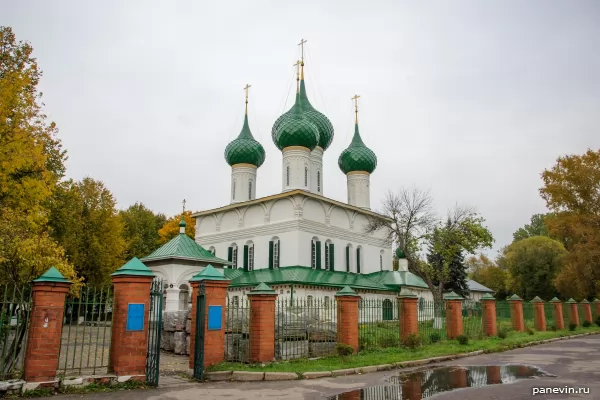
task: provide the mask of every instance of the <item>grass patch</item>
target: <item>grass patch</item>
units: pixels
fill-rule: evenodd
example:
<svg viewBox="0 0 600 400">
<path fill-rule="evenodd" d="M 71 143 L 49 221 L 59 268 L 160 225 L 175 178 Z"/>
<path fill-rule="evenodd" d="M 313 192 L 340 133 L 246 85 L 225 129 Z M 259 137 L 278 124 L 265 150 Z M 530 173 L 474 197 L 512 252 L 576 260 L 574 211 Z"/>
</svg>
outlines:
<svg viewBox="0 0 600 400">
<path fill-rule="evenodd" d="M 42 388 L 28 391 L 21 395 L 11 395 L 4 398 L 8 399 L 29 398 L 49 397 L 58 394 L 83 394 L 98 393 L 122 391 L 133 390 L 139 390 L 151 388 L 146 382 L 132 381 L 128 381 L 111 385 L 109 384 L 103 384 L 91 383 L 85 386 L 62 386 L 57 390 L 50 388 Z"/>
<path fill-rule="evenodd" d="M 345 368 L 352 368 L 415 360 L 433 357 L 463 353 L 481 350 L 488 352 L 495 352 L 504 351 L 520 347 L 524 344 L 540 340 L 569 336 L 572 332 L 564 331 L 550 331 L 540 332 L 534 331 L 533 335 L 513 331 L 507 332 L 507 337 L 503 339 L 498 338 L 472 339 L 465 345 L 461 345 L 456 341 L 442 341 L 412 349 L 401 347 L 392 347 L 369 350 L 363 350 L 343 362 L 338 356 L 325 357 L 317 360 L 300 359 L 289 361 L 271 363 L 264 366 L 239 363 L 223 363 L 207 368 L 207 372 L 214 371 L 230 371 L 281 372 L 291 372 L 300 373 L 314 371 L 328 371 Z M 600 328 L 596 327 L 580 328 L 576 333 L 600 332 Z"/>
</svg>

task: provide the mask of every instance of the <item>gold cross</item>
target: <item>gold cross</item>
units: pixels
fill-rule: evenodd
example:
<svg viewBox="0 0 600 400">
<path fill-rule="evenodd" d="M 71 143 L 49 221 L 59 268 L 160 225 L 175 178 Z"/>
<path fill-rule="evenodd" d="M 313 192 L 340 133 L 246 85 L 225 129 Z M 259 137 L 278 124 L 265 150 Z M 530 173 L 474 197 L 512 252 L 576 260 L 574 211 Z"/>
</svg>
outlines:
<svg viewBox="0 0 600 400">
<path fill-rule="evenodd" d="M 304 58 L 304 45 L 307 41 L 303 39 L 301 39 L 301 42 L 297 45 L 300 46 L 301 46 L 301 58 L 303 64 Z"/>
<path fill-rule="evenodd" d="M 185 214 L 185 208 L 186 200 L 184 199 L 182 203 L 183 205 L 183 214 Z"/>
<path fill-rule="evenodd" d="M 355 105 L 355 120 L 357 124 L 358 116 L 358 98 L 360 98 L 360 96 L 355 94 L 355 96 L 350 99 L 353 100 Z"/>
<path fill-rule="evenodd" d="M 243 91 L 244 89 L 245 93 L 245 113 L 247 116 L 248 108 L 248 98 L 249 88 L 252 86 L 248 84 L 244 87 Z"/>
</svg>

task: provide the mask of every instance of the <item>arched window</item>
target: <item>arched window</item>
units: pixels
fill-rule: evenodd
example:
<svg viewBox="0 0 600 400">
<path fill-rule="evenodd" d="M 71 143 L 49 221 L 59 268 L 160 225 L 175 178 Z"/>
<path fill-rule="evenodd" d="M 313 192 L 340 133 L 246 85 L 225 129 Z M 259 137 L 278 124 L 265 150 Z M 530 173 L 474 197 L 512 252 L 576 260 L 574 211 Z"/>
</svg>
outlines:
<svg viewBox="0 0 600 400">
<path fill-rule="evenodd" d="M 216 255 L 216 250 L 214 246 L 211 246 L 209 249 L 209 251 L 213 256 Z"/>
<path fill-rule="evenodd" d="M 325 243 L 325 269 L 328 270 L 333 271 L 334 269 L 334 246 L 331 240 L 327 240 Z"/>
<path fill-rule="evenodd" d="M 254 245 L 252 241 L 248 241 L 244 247 L 244 270 L 247 271 L 252 271 L 254 267 Z"/>
<path fill-rule="evenodd" d="M 356 273 L 361 273 L 361 268 L 362 254 L 362 249 L 359 245 L 356 250 Z"/>
<path fill-rule="evenodd" d="M 238 265 L 238 248 L 237 244 L 233 243 L 228 249 L 228 261 L 232 261 L 232 264 L 231 268 L 236 269 L 237 269 Z"/>
<path fill-rule="evenodd" d="M 286 167 L 286 186 L 289 186 L 290 184 L 290 167 L 288 164 Z"/>
<path fill-rule="evenodd" d="M 318 238 L 314 237 L 313 237 L 311 241 L 311 268 L 316 269 L 321 269 L 321 243 Z"/>
<path fill-rule="evenodd" d="M 381 250 L 380 253 L 380 270 L 383 271 L 384 252 L 384 250 Z"/>
<path fill-rule="evenodd" d="M 320 194 L 321 190 L 321 171 L 317 171 L 317 190 Z"/>
<path fill-rule="evenodd" d="M 232 186 L 232 199 L 235 200 L 236 194 L 236 181 L 234 178 Z"/>
<path fill-rule="evenodd" d="M 352 249 L 352 245 L 350 244 L 349 243 L 346 247 L 345 261 L 346 265 L 346 272 L 352 272 L 352 253 L 353 255 Z"/>
<path fill-rule="evenodd" d="M 185 284 L 183 284 L 179 286 L 180 291 L 179 294 L 179 310 L 181 311 L 185 311 L 188 309 L 189 295 L 189 287 Z"/>
<path fill-rule="evenodd" d="M 272 269 L 279 268 L 280 264 L 280 239 L 277 237 L 273 237 L 269 243 L 269 268 Z"/>
<path fill-rule="evenodd" d="M 418 308 L 419 306 L 419 311 L 423 311 L 425 305 L 425 301 L 423 297 L 420 297 L 419 299 Z"/>
<path fill-rule="evenodd" d="M 329 296 L 325 296 L 324 299 L 324 307 L 327 311 L 330 307 L 330 300 Z"/>
<path fill-rule="evenodd" d="M 308 295 L 306 299 L 307 301 L 307 306 L 309 306 L 309 307 L 313 305 L 313 297 L 312 295 Z"/>
<path fill-rule="evenodd" d="M 232 308 L 239 308 L 239 296 L 233 296 L 232 301 Z"/>
<path fill-rule="evenodd" d="M 248 194 L 248 200 L 252 200 L 252 180 L 249 181 Z"/>
<path fill-rule="evenodd" d="M 309 186 L 308 185 L 308 167 L 305 166 L 305 177 L 304 175 L 305 187 Z"/>
</svg>

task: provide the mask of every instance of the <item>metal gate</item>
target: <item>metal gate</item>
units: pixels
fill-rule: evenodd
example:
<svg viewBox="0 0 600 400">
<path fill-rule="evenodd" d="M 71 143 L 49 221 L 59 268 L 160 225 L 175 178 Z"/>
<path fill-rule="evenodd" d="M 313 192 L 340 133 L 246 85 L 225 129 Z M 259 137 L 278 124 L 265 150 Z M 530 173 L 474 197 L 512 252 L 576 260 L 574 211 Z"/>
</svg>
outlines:
<svg viewBox="0 0 600 400">
<path fill-rule="evenodd" d="M 202 380 L 204 371 L 204 349 L 206 308 L 205 285 L 205 281 L 201 281 L 198 290 L 199 290 L 197 298 L 196 309 L 196 327 L 194 353 L 194 361 L 193 378 L 197 380 Z"/>
<path fill-rule="evenodd" d="M 147 383 L 154 386 L 158 386 L 159 378 L 160 354 L 161 343 L 162 325 L 163 288 L 163 281 L 156 279 L 152 282 L 150 294 L 149 321 L 148 338 L 148 347 L 146 365 L 146 377 Z"/>
</svg>

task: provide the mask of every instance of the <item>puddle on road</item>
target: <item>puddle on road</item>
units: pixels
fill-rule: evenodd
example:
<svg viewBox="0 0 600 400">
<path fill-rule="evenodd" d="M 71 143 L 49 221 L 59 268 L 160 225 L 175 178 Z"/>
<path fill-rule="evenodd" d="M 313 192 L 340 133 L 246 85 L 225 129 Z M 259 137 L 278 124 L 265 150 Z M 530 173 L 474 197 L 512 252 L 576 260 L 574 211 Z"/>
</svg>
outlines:
<svg viewBox="0 0 600 400">
<path fill-rule="evenodd" d="M 383 386 L 368 387 L 327 398 L 331 400 L 417 400 L 427 398 L 440 393 L 461 389 L 500 384 L 508 384 L 519 380 L 526 379 L 552 376 L 532 366 L 516 365 L 504 365 L 500 366 L 455 366 L 431 368 L 410 373 L 401 373 L 390 378 L 390 384 Z"/>
</svg>

